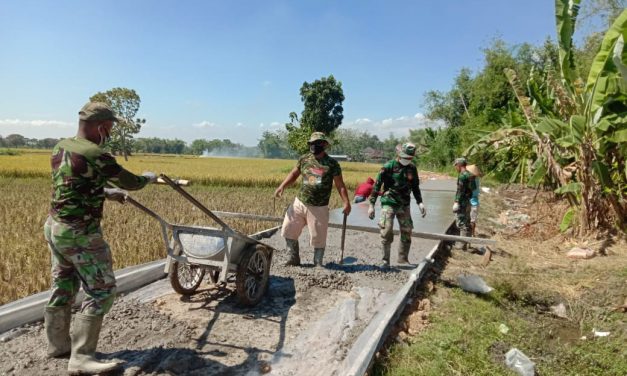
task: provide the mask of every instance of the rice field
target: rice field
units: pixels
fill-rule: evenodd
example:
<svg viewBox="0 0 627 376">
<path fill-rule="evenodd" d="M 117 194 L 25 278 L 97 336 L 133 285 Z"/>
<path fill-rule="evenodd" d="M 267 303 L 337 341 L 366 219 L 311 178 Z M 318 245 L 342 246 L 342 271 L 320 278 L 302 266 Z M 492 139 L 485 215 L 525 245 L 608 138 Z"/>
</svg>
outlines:
<svg viewBox="0 0 627 376">
<path fill-rule="evenodd" d="M 236 187 L 277 187 L 296 164 L 294 160 L 231 158 L 205 158 L 196 156 L 162 155 L 139 155 L 131 156 L 127 162 L 122 157 L 118 157 L 118 162 L 131 171 L 138 173 L 145 171 L 152 171 L 158 174 L 163 173 L 173 178 L 192 180 L 195 185 L 202 185 Z M 0 177 L 38 178 L 49 178 L 50 170 L 49 160 L 51 151 L 27 151 L 16 155 L 4 155 L 0 157 Z M 374 177 L 381 165 L 351 162 L 341 162 L 344 180 L 349 188 L 353 188 L 370 176 Z"/>
<path fill-rule="evenodd" d="M 0 305 L 25 296 L 48 289 L 50 284 L 50 257 L 43 235 L 43 225 L 47 215 L 50 194 L 49 167 L 49 152 L 35 151 L 0 157 Z M 228 211 L 280 216 L 296 194 L 298 185 L 286 191 L 282 199 L 277 199 L 275 210 L 272 196 L 275 189 L 294 165 L 296 161 L 280 160 L 210 158 L 141 155 L 131 157 L 127 163 L 118 157 L 119 162 L 132 171 L 138 173 L 149 170 L 159 173 L 163 172 L 172 177 L 192 180 L 192 185 L 185 188 L 210 209 Z M 165 257 L 165 251 L 156 221 L 132 206 L 106 202 L 103 223 L 103 231 L 113 253 L 115 270 Z M 167 186 L 151 185 L 143 190 L 131 193 L 133 197 L 171 222 L 176 223 L 213 226 L 212 221 Z M 351 189 L 368 176 L 374 176 L 379 169 L 378 165 L 342 162 L 345 179 Z M 226 220 L 230 225 L 244 233 L 253 233 L 277 224 L 237 220 Z M 331 207 L 338 207 L 342 203 L 335 189 L 330 202 Z"/>
</svg>

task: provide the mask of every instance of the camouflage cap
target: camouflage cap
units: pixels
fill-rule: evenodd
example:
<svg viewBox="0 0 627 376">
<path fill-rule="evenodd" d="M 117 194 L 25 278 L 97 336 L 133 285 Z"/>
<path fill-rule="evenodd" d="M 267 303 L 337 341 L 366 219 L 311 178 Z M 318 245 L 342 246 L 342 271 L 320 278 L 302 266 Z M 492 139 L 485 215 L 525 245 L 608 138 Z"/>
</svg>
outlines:
<svg viewBox="0 0 627 376">
<path fill-rule="evenodd" d="M 328 143 L 330 145 L 331 143 L 327 137 L 323 132 L 316 132 L 312 133 L 308 142 L 308 144 L 311 144 L 317 141 L 324 141 Z"/>
<path fill-rule="evenodd" d="M 465 166 L 467 165 L 467 161 L 466 158 L 460 157 L 461 158 L 456 158 L 454 162 L 454 166 L 458 165 Z"/>
<path fill-rule="evenodd" d="M 116 122 L 120 122 L 121 120 L 107 104 L 100 102 L 88 102 L 83 106 L 79 112 L 79 119 L 87 121 L 103 121 L 110 120 Z"/>
<path fill-rule="evenodd" d="M 409 158 L 413 158 L 415 155 L 416 151 L 416 147 L 414 144 L 410 143 L 405 143 L 397 146 L 397 151 L 399 155 L 399 157 L 407 159 Z"/>
</svg>

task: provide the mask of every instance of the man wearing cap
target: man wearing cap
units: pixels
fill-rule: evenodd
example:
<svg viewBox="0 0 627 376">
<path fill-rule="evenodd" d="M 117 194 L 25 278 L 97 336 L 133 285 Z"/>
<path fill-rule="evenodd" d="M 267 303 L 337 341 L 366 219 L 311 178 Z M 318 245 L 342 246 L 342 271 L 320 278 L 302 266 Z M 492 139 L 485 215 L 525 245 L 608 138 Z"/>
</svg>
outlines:
<svg viewBox="0 0 627 376">
<path fill-rule="evenodd" d="M 44 227 L 44 234 L 51 253 L 52 292 L 44 312 L 45 330 L 48 342 L 47 357 L 64 357 L 71 353 L 68 368 L 69 373 L 94 374 L 111 371 L 120 365 L 115 362 L 101 362 L 94 357 L 104 315 L 109 311 L 115 298 L 116 282 L 112 267 L 112 256 L 108 245 L 104 240 L 100 224 L 105 198 L 124 203 L 127 193 L 121 189 L 135 190 L 143 188 L 147 183 L 156 181 L 156 174 L 148 172 L 137 176 L 121 167 L 112 155 L 102 149 L 109 138 L 115 122 L 120 121 L 105 103 L 89 102 L 79 111 L 79 126 L 76 136 L 62 140 L 54 147 L 51 158 L 53 192 L 49 214 Z M 75 316 L 71 339 L 70 336 L 71 308 L 81 283 L 86 296 L 79 311 Z M 104 188 L 111 184 L 120 188 Z"/>
<path fill-rule="evenodd" d="M 275 191 L 275 197 L 281 197 L 285 188 L 294 183 L 302 174 L 302 183 L 299 193 L 285 215 L 282 227 L 282 236 L 285 238 L 289 256 L 286 266 L 300 266 L 299 247 L 298 239 L 305 225 L 307 225 L 310 233 L 310 244 L 314 249 L 314 266 L 322 266 L 326 244 L 329 216 L 329 209 L 328 204 L 334 182 L 344 204 L 343 213 L 349 215 L 351 207 L 346 188 L 343 179 L 339 163 L 324 151 L 330 144 L 325 134 L 321 132 L 313 132 L 308 142 L 310 152 L 300 157 L 297 164 Z"/>
<path fill-rule="evenodd" d="M 393 239 L 393 223 L 395 216 L 399 222 L 401 237 L 398 252 L 398 264 L 409 264 L 408 256 L 411 244 L 411 233 L 413 226 L 410 209 L 411 193 L 412 193 L 419 207 L 422 217 L 426 217 L 426 209 L 423 203 L 419 186 L 419 178 L 416 166 L 412 163 L 416 150 L 415 144 L 405 143 L 397 146 L 397 157 L 384 164 L 377 176 L 375 184 L 369 200 L 370 204 L 368 214 L 370 219 L 375 219 L 375 205 L 379 191 L 383 188 L 383 192 L 381 196 L 381 214 L 379 223 L 383 254 L 382 267 L 387 268 L 390 262 L 390 250 Z"/>
<path fill-rule="evenodd" d="M 475 178 L 466 168 L 467 162 L 465 158 L 457 158 L 454 163 L 454 166 L 459 174 L 457 181 L 457 188 L 453 207 L 453 211 L 456 215 L 456 224 L 460 232 L 461 236 L 471 237 L 472 235 L 470 224 L 471 198 L 476 187 Z M 468 250 L 468 243 L 464 243 L 458 242 L 455 246 L 456 249 Z"/>
</svg>

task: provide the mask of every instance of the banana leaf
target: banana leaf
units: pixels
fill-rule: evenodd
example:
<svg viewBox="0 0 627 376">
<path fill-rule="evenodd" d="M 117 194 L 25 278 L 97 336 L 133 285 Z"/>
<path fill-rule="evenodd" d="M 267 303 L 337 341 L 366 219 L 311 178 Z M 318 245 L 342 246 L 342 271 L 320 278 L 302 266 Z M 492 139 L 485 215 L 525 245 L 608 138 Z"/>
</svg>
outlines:
<svg viewBox="0 0 627 376">
<path fill-rule="evenodd" d="M 573 51 L 573 37 L 575 25 L 579 10 L 579 6 L 580 0 L 555 0 L 557 37 L 559 50 L 559 61 L 563 83 L 572 91 L 572 85 L 575 81 L 576 77 L 576 70 Z"/>
<path fill-rule="evenodd" d="M 605 34 L 600 48 L 592 64 L 586 85 L 586 89 L 592 96 L 589 111 L 594 114 L 598 108 L 603 106 L 606 100 L 607 96 L 612 94 L 623 85 L 619 84 L 625 79 L 619 77 L 617 65 L 615 63 L 618 57 L 619 51 L 615 51 L 618 43 L 620 48 L 619 38 L 623 40 L 627 39 L 627 8 L 617 18 Z M 620 51 L 620 61 L 623 65 L 627 63 L 627 54 L 623 46 L 622 51 Z"/>
<path fill-rule="evenodd" d="M 571 193 L 579 194 L 581 191 L 581 183 L 577 182 L 571 182 L 561 187 L 557 188 L 554 192 L 558 194 L 562 194 Z"/>
</svg>

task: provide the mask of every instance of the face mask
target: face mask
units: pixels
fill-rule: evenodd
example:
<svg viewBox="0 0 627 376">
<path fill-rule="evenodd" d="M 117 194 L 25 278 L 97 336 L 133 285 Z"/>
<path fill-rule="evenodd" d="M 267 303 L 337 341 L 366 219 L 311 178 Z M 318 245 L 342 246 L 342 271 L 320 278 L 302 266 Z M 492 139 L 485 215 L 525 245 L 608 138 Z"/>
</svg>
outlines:
<svg viewBox="0 0 627 376">
<path fill-rule="evenodd" d="M 399 163 L 404 166 L 408 166 L 406 165 L 410 164 L 411 160 L 407 159 L 399 158 Z"/>
<path fill-rule="evenodd" d="M 309 151 L 315 155 L 319 154 L 324 151 L 324 146 L 322 145 L 313 144 L 309 146 Z"/>
<path fill-rule="evenodd" d="M 107 132 L 103 126 L 100 126 L 98 129 L 100 137 L 99 147 L 104 145 L 109 141 L 111 137 L 109 133 Z"/>
</svg>

